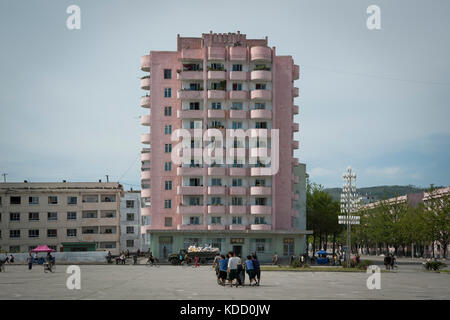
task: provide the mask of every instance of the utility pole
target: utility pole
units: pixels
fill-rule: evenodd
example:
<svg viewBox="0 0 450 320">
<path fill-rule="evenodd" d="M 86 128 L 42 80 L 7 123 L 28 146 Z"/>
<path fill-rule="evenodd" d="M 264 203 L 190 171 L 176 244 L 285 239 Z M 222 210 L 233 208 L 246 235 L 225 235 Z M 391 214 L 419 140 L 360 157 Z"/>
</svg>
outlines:
<svg viewBox="0 0 450 320">
<path fill-rule="evenodd" d="M 6 179 L 7 173 L 2 173 L 3 179 L 5 184 L 7 182 Z"/>
<path fill-rule="evenodd" d="M 109 175 L 106 175 L 107 182 L 109 182 Z"/>
</svg>

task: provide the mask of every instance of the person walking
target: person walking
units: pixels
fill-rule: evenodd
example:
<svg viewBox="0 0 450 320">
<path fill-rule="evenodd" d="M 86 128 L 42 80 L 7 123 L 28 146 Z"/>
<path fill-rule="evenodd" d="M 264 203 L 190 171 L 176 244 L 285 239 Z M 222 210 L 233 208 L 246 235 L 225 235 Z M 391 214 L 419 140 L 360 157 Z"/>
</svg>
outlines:
<svg viewBox="0 0 450 320">
<path fill-rule="evenodd" d="M 198 255 L 195 255 L 195 258 L 194 263 L 195 261 L 194 267 L 199 267 L 199 263 L 197 262 L 199 262 L 198 257 Z"/>
<path fill-rule="evenodd" d="M 30 270 L 32 269 L 33 261 L 33 257 L 31 253 L 30 251 L 28 258 L 27 256 L 28 268 Z"/>
<path fill-rule="evenodd" d="M 233 281 L 237 279 L 238 274 L 237 273 L 237 266 L 240 259 L 237 258 L 235 253 L 229 252 L 229 258 L 230 256 L 228 263 L 228 278 L 230 286 L 231 288 L 233 284 Z"/>
<path fill-rule="evenodd" d="M 225 286 L 227 277 L 228 259 L 223 255 L 220 256 L 219 264 L 219 268 L 218 283 L 221 285 Z"/>
<path fill-rule="evenodd" d="M 256 285 L 258 286 L 260 285 L 261 273 L 259 260 L 257 259 L 257 255 L 254 253 L 252 256 L 253 265 L 255 274 Z"/>
<path fill-rule="evenodd" d="M 244 264 L 241 259 L 239 255 L 238 257 L 239 261 L 237 265 L 237 281 L 238 285 L 242 286 L 244 282 L 245 278 Z M 243 276 L 244 274 L 244 278 Z"/>
<path fill-rule="evenodd" d="M 213 269 L 215 269 L 216 275 L 217 277 L 219 274 L 220 265 L 219 267 L 220 260 L 220 253 L 217 253 L 214 259 L 213 265 Z"/>
<path fill-rule="evenodd" d="M 275 265 L 278 265 L 278 255 L 275 251 L 275 253 L 273 257 L 272 263 Z"/>
<path fill-rule="evenodd" d="M 248 255 L 247 258 L 247 259 L 245 262 L 245 268 L 249 278 L 250 286 L 252 286 L 256 284 L 255 277 L 254 267 L 253 263 L 252 256 Z"/>
</svg>

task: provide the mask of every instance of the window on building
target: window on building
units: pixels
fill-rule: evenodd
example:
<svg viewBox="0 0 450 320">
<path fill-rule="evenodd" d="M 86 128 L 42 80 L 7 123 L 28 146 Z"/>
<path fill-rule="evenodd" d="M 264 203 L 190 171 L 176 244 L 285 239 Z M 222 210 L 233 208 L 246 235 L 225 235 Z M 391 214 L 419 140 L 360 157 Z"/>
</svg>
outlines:
<svg viewBox="0 0 450 320">
<path fill-rule="evenodd" d="M 172 169 L 172 163 L 170 162 L 165 162 L 164 166 L 164 170 L 167 171 L 171 171 Z"/>
<path fill-rule="evenodd" d="M 242 64 L 233 64 L 232 69 L 232 71 L 240 71 L 244 70 L 242 68 Z"/>
<path fill-rule="evenodd" d="M 165 150 L 164 148 L 165 153 L 169 153 L 172 152 L 172 144 L 165 144 Z"/>
<path fill-rule="evenodd" d="M 255 249 L 256 253 L 262 253 L 266 252 L 266 239 L 255 239 L 255 245 L 256 245 Z"/>
<path fill-rule="evenodd" d="M 255 217 L 255 224 L 266 224 L 266 222 L 265 217 Z"/>
<path fill-rule="evenodd" d="M 172 181 L 165 181 L 165 190 L 172 190 Z"/>
<path fill-rule="evenodd" d="M 164 116 L 172 116 L 172 108 L 171 106 L 168 106 L 164 107 Z"/>
<path fill-rule="evenodd" d="M 56 204 L 58 203 L 58 199 L 57 196 L 49 196 L 48 199 L 48 204 Z"/>
<path fill-rule="evenodd" d="M 286 256 L 292 256 L 294 253 L 294 248 L 295 250 L 294 243 L 294 238 L 284 238 L 283 241 L 283 255 Z"/>
<path fill-rule="evenodd" d="M 235 91 L 241 91 L 242 89 L 242 83 L 233 83 L 232 86 L 232 90 Z"/>
<path fill-rule="evenodd" d="M 241 206 L 243 205 L 243 201 L 242 197 L 232 197 L 232 205 L 235 206 Z"/>
<path fill-rule="evenodd" d="M 48 221 L 56 221 L 57 219 L 57 212 L 48 212 Z"/>
<path fill-rule="evenodd" d="M 21 203 L 21 197 L 19 196 L 11 196 L 10 199 L 10 204 L 13 205 L 20 205 Z"/>
<path fill-rule="evenodd" d="M 126 208 L 134 208 L 134 205 L 135 201 L 133 200 L 126 200 Z"/>
<path fill-rule="evenodd" d="M 211 217 L 211 223 L 214 224 L 221 224 L 221 217 L 213 217 L 215 216 Z"/>
<path fill-rule="evenodd" d="M 29 221 L 39 221 L 39 212 L 29 212 Z"/>
<path fill-rule="evenodd" d="M 97 203 L 98 201 L 98 195 L 83 195 L 82 198 L 82 202 L 85 203 Z"/>
<path fill-rule="evenodd" d="M 164 207 L 165 209 L 169 209 L 172 208 L 172 201 L 171 199 L 168 199 L 164 200 Z"/>
<path fill-rule="evenodd" d="M 264 109 L 265 109 L 265 103 L 255 103 L 254 108 L 255 109 L 259 110 Z"/>
<path fill-rule="evenodd" d="M 57 236 L 57 229 L 48 229 L 47 232 L 47 237 L 50 238 L 56 238 Z"/>
<path fill-rule="evenodd" d="M 241 187 L 242 185 L 242 179 L 240 178 L 233 178 L 232 181 L 232 186 L 235 187 Z"/>
<path fill-rule="evenodd" d="M 134 227 L 132 226 L 127 226 L 126 229 L 126 233 L 129 234 L 134 234 Z"/>
<path fill-rule="evenodd" d="M 20 221 L 20 213 L 10 213 L 10 219 L 8 220 L 13 221 Z"/>
<path fill-rule="evenodd" d="M 232 224 L 241 225 L 242 223 L 242 217 L 240 216 L 233 216 L 232 219 Z"/>
<path fill-rule="evenodd" d="M 221 102 L 212 102 L 211 105 L 211 109 L 214 110 L 220 110 L 222 109 L 221 104 Z"/>
<path fill-rule="evenodd" d="M 190 102 L 189 105 L 189 110 L 200 110 L 200 103 L 198 102 Z"/>
<path fill-rule="evenodd" d="M 172 132 L 172 125 L 165 125 L 164 133 L 167 135 L 167 134 L 171 134 Z"/>
<path fill-rule="evenodd" d="M 267 205 L 267 199 L 265 198 L 255 198 L 255 205 L 263 206 Z"/>
<path fill-rule="evenodd" d="M 10 230 L 10 238 L 20 238 L 20 230 Z"/>
<path fill-rule="evenodd" d="M 77 203 L 77 197 L 75 196 L 71 196 L 67 197 L 67 204 L 70 205 L 76 205 Z"/>
<path fill-rule="evenodd" d="M 97 218 L 98 216 L 98 215 L 97 211 L 83 211 L 82 214 L 82 218 Z"/>
<path fill-rule="evenodd" d="M 232 124 L 232 129 L 242 129 L 242 122 L 240 121 L 233 121 Z M 237 143 L 236 139 L 233 141 Z"/>
<path fill-rule="evenodd" d="M 67 212 L 67 220 L 76 220 L 77 218 L 77 213 L 75 212 Z"/>
<path fill-rule="evenodd" d="M 266 88 L 266 84 L 262 83 L 259 83 L 255 84 L 255 89 L 258 90 L 265 90 Z"/>
<path fill-rule="evenodd" d="M 126 240 L 126 246 L 129 247 L 134 247 L 134 240 Z"/>
<path fill-rule="evenodd" d="M 9 252 L 12 253 L 19 253 L 20 251 L 20 246 L 9 246 Z"/>
<path fill-rule="evenodd" d="M 116 248 L 116 242 L 100 242 L 99 245 L 100 248 L 103 249 L 112 249 Z"/>
<path fill-rule="evenodd" d="M 255 186 L 262 187 L 263 187 L 266 185 L 265 181 L 266 183 L 265 179 L 255 179 Z"/>
<path fill-rule="evenodd" d="M 171 69 L 164 69 L 164 79 L 171 79 L 172 77 Z"/>
<path fill-rule="evenodd" d="M 258 129 L 267 129 L 267 122 L 255 122 L 255 127 Z"/>
<path fill-rule="evenodd" d="M 231 108 L 233 110 L 243 110 L 243 103 L 241 102 L 233 102 Z"/>
<path fill-rule="evenodd" d="M 200 197 L 189 197 L 189 205 L 192 206 L 198 206 L 202 204 L 200 204 L 201 202 Z"/>
<path fill-rule="evenodd" d="M 172 225 L 172 218 L 170 217 L 165 217 L 165 224 L 163 224 L 167 227 L 171 227 Z"/>
<path fill-rule="evenodd" d="M 189 224 L 194 225 L 198 225 L 200 224 L 200 220 L 198 216 L 193 216 L 189 218 Z"/>
<path fill-rule="evenodd" d="M 67 229 L 67 237 L 76 237 L 77 235 L 77 229 Z"/>
<path fill-rule="evenodd" d="M 39 203 L 39 197 L 37 196 L 30 196 L 29 199 L 29 205 L 38 205 Z"/>
<path fill-rule="evenodd" d="M 133 221 L 135 220 L 135 216 L 134 213 L 127 213 L 127 221 Z"/>
<path fill-rule="evenodd" d="M 82 227 L 82 234 L 98 234 L 98 227 L 94 226 L 90 226 L 86 227 Z"/>
<path fill-rule="evenodd" d="M 115 218 L 116 216 L 116 211 L 114 210 L 102 210 L 101 213 L 101 218 Z"/>
<path fill-rule="evenodd" d="M 116 196 L 114 195 L 101 195 L 101 202 L 115 202 L 116 200 Z"/>
<path fill-rule="evenodd" d="M 30 229 L 29 231 L 28 229 L 28 234 L 29 238 L 38 238 L 39 236 L 39 229 Z"/>
<path fill-rule="evenodd" d="M 211 197 L 211 205 L 215 206 L 223 204 L 222 203 L 221 199 L 222 200 L 220 197 L 219 197 Z"/>
<path fill-rule="evenodd" d="M 170 98 L 171 96 L 171 88 L 165 88 L 164 91 L 164 97 L 166 98 Z"/>
</svg>

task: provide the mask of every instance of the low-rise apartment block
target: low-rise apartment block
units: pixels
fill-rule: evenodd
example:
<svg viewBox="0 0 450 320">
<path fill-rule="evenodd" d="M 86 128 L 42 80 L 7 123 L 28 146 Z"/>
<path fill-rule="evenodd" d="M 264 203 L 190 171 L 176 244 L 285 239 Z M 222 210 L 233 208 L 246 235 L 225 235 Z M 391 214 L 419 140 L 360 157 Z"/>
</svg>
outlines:
<svg viewBox="0 0 450 320">
<path fill-rule="evenodd" d="M 120 245 L 121 251 L 137 252 L 137 250 L 141 250 L 141 216 L 140 212 L 141 202 L 140 191 L 126 191 L 121 199 L 120 218 Z"/>
</svg>

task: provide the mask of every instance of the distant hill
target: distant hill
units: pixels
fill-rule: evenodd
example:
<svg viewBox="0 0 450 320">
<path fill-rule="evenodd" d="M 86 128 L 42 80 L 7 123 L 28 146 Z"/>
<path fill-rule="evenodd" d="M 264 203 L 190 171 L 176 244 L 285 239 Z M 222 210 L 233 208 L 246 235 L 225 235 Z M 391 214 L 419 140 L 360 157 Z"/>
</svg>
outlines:
<svg viewBox="0 0 450 320">
<path fill-rule="evenodd" d="M 411 185 L 405 186 L 400 186 L 397 185 L 393 186 L 377 186 L 373 187 L 357 188 L 357 193 L 362 196 L 368 196 L 373 197 L 377 200 L 380 200 L 390 198 L 397 196 L 401 196 L 412 193 L 416 193 L 421 192 L 428 189 L 426 188 L 422 188 Z M 341 188 L 325 188 L 324 190 L 332 196 L 334 200 L 340 200 Z"/>
</svg>

